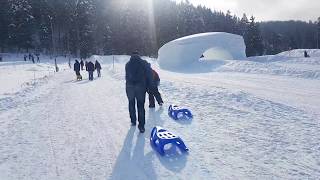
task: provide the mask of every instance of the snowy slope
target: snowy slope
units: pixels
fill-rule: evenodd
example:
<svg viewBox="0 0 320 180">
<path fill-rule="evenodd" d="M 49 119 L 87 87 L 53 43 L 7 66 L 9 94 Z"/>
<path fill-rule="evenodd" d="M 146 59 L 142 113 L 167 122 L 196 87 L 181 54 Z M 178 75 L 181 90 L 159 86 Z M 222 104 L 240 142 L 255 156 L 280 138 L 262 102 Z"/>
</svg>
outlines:
<svg viewBox="0 0 320 180">
<path fill-rule="evenodd" d="M 55 70 L 54 59 L 51 59 L 47 56 L 41 56 L 41 63 L 34 64 L 29 61 L 23 61 L 23 54 L 1 54 L 4 58 L 4 62 L 0 62 L 0 80 L 1 84 L 0 93 L 0 111 L 4 110 L 7 108 L 16 106 L 17 102 L 18 96 L 26 96 L 40 85 L 45 83 L 55 74 Z M 64 71 L 69 69 L 67 63 L 67 59 L 63 57 L 58 57 L 57 62 L 59 63 L 59 67 L 60 71 Z"/>
<path fill-rule="evenodd" d="M 269 75 L 286 76 L 303 78 L 312 79 L 320 79 L 320 50 L 308 50 L 312 56 L 310 58 L 306 58 L 302 57 L 304 50 L 293 50 L 291 51 L 284 52 L 277 55 L 273 55 L 254 57 L 247 58 L 246 60 L 224 61 L 219 67 L 215 66 L 207 71 L 230 72 L 236 72 L 254 74 L 262 74 Z M 214 61 L 212 61 L 207 63 L 218 63 Z M 205 65 L 209 68 L 211 66 Z"/>
<path fill-rule="evenodd" d="M 7 103 L 0 97 L 2 111 L 0 111 L 0 179 L 203 179 L 317 179 L 320 175 L 319 147 L 320 137 L 320 107 L 320 79 L 314 76 L 298 76 L 294 71 L 288 71 L 286 75 L 273 70 L 277 63 L 284 69 L 288 62 L 299 71 L 306 71 L 299 65 L 310 63 L 310 60 L 278 58 L 278 61 L 268 61 L 250 60 L 242 62 L 226 61 L 211 66 L 211 72 L 202 73 L 192 72 L 172 72 L 160 69 L 154 59 L 148 59 L 159 72 L 161 80 L 160 88 L 165 102 L 165 108 L 146 109 L 146 134 L 140 134 L 136 128 L 130 127 L 124 84 L 124 65 L 129 57 L 121 56 L 112 57 L 92 56 L 103 63 L 102 77 L 91 82 L 87 81 L 87 74 L 82 72 L 84 80 L 76 83 L 73 71 L 68 70 L 57 73 L 25 94 L 22 88 L 19 95 L 11 94 L 14 106 L 3 108 Z M 169 150 L 169 156 L 161 157 L 150 147 L 149 138 L 151 128 L 156 125 L 162 126 L 181 136 L 191 151 L 187 154 L 179 154 L 173 149 Z M 171 103 L 187 106 L 194 112 L 194 119 L 190 121 L 174 121 L 168 117 L 166 108 Z M 249 69 L 265 69 L 264 71 L 242 70 L 241 63 L 251 63 Z M 17 67 L 20 75 L 27 73 L 26 69 Z M 261 66 L 255 63 L 272 64 L 269 66 Z M 315 66 L 310 71 L 320 71 Z"/>
<path fill-rule="evenodd" d="M 320 50 L 318 49 L 293 49 L 295 50 L 286 51 L 278 54 L 278 56 L 296 57 L 303 57 L 304 55 L 304 51 L 306 51 L 310 57 L 320 57 Z"/>
</svg>

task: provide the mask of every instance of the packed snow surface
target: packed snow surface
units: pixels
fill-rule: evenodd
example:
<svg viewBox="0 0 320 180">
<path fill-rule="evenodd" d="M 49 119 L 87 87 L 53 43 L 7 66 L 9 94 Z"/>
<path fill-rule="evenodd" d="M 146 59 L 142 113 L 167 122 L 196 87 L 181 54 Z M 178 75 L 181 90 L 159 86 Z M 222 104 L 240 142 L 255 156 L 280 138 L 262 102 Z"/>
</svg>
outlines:
<svg viewBox="0 0 320 180">
<path fill-rule="evenodd" d="M 277 55 L 258 57 L 242 60 L 205 62 L 206 69 L 198 67 L 181 71 L 169 71 L 160 69 L 155 59 L 146 58 L 159 73 L 161 80 L 160 89 L 165 103 L 163 108 L 149 109 L 146 100 L 146 132 L 141 135 L 136 127 L 131 127 L 127 108 L 128 104 L 125 92 L 124 67 L 129 58 L 128 56 L 114 56 L 114 63 L 112 56 L 95 56 L 91 59 L 98 59 L 102 64 L 102 77 L 89 82 L 86 71 L 81 71 L 84 81 L 75 81 L 75 73 L 67 66 L 67 59 L 60 58 L 59 63 L 60 73 L 39 73 L 48 68 L 54 68 L 50 60 L 37 64 L 21 62 L 0 62 L 1 83 L 0 106 L 0 179 L 8 180 L 15 179 L 112 179 L 116 180 L 129 179 L 149 180 L 154 179 L 311 179 L 318 179 L 320 175 L 320 98 L 319 57 L 302 58 Z M 168 148 L 166 156 L 160 156 L 150 146 L 149 140 L 151 129 L 155 126 L 161 126 L 180 136 L 190 150 L 188 154 L 180 154 L 175 147 Z M 195 117 L 189 121 L 176 121 L 169 118 L 167 108 L 171 103 L 188 107 Z M 39 75 L 34 78 L 29 69 L 36 71 Z M 21 84 L 29 84 L 27 88 Z"/>
<path fill-rule="evenodd" d="M 200 65 L 199 60 L 203 55 L 205 59 L 227 60 L 236 59 L 242 59 L 246 57 L 245 52 L 246 48 L 242 36 L 237 35 L 223 32 L 212 32 L 210 33 L 204 33 L 192 35 L 180 38 L 167 43 L 160 48 L 158 54 L 159 64 L 161 68 L 173 70 L 174 69 L 184 69 L 188 67 L 195 67 Z"/>
</svg>

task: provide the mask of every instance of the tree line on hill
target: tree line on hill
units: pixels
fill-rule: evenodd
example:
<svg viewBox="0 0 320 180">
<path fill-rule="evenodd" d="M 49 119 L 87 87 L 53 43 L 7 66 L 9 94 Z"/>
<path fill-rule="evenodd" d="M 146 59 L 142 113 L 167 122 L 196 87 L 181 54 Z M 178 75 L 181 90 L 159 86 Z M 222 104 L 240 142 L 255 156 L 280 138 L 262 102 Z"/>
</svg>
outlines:
<svg viewBox="0 0 320 180">
<path fill-rule="evenodd" d="M 245 14 L 240 18 L 228 12 L 213 11 L 203 6 L 193 6 L 188 0 L 179 3 L 169 0 L 56 0 L 0 0 L 0 52 L 40 52 L 49 54 L 60 55 L 70 54 L 79 57 L 86 58 L 93 54 L 128 54 L 135 50 L 139 50 L 141 54 L 155 56 L 159 48 L 166 43 L 177 38 L 197 33 L 210 32 L 228 32 L 243 36 L 247 47 L 246 52 L 248 56 L 268 54 L 275 54 L 285 50 L 300 48 L 320 48 L 320 19 L 316 22 L 289 21 L 275 22 L 257 22 L 253 16 L 248 18 Z"/>
</svg>

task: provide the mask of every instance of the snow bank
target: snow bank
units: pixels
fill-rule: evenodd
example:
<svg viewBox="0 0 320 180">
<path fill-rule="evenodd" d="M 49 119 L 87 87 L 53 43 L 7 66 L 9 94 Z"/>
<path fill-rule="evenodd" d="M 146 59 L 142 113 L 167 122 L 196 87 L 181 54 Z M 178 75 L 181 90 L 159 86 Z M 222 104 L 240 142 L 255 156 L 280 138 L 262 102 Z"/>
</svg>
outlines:
<svg viewBox="0 0 320 180">
<path fill-rule="evenodd" d="M 6 98 L 11 98 L 15 96 L 19 93 L 24 94 L 25 90 L 34 89 L 34 87 L 46 81 L 47 78 L 55 74 L 55 69 L 54 60 L 47 56 L 40 56 L 41 63 L 37 63 L 33 64 L 32 62 L 28 61 L 23 61 L 23 55 L 21 54 L 1 53 L 2 57 L 4 57 L 4 62 L 0 62 L 0 80 L 1 84 L 0 93 L 0 104 L 2 104 Z M 68 59 L 63 57 L 58 57 L 57 61 L 60 71 L 63 71 L 69 68 L 67 64 Z M 73 65 L 73 58 L 72 63 Z"/>
<path fill-rule="evenodd" d="M 307 52 L 310 57 L 320 57 L 320 49 L 295 49 L 293 50 L 282 52 L 276 55 L 280 56 L 295 57 L 304 57 L 304 51 L 308 51 Z"/>
<path fill-rule="evenodd" d="M 222 32 L 213 32 L 209 33 L 205 33 L 188 36 L 174 40 L 166 44 L 159 49 L 158 55 L 158 59 L 160 67 L 164 69 L 176 70 L 179 69 L 184 69 L 189 66 L 196 66 L 200 64 L 199 59 L 203 55 L 208 59 L 216 60 L 235 59 L 242 59 L 246 57 L 245 52 L 245 46 L 243 38 L 241 36 Z"/>
<path fill-rule="evenodd" d="M 217 69 L 216 70 L 216 71 L 223 72 L 238 72 L 250 74 L 264 74 L 269 75 L 288 76 L 301 78 L 314 79 L 320 79 L 320 65 L 315 65 L 305 64 L 301 62 L 296 62 L 298 63 L 287 61 L 283 58 L 283 62 L 263 62 L 241 61 L 231 61 L 225 65 Z"/>
</svg>

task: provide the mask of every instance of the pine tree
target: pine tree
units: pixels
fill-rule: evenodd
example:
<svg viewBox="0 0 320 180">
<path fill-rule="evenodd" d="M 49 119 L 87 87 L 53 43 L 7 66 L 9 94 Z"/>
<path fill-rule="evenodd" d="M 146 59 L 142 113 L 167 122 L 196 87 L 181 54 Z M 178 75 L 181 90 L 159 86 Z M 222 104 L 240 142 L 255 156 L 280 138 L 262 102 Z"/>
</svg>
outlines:
<svg viewBox="0 0 320 180">
<path fill-rule="evenodd" d="M 29 0 L 11 0 L 11 6 L 9 10 L 10 17 L 9 34 L 9 40 L 11 44 L 11 45 L 16 46 L 20 49 L 22 48 L 28 50 L 33 47 L 33 41 L 32 37 L 34 29 L 34 18 L 32 14 L 32 7 Z"/>
<path fill-rule="evenodd" d="M 263 44 L 262 42 L 262 38 L 259 27 L 257 23 L 254 22 L 255 18 L 252 16 L 250 19 L 251 21 L 249 25 L 245 36 L 246 52 L 247 56 L 255 56 L 262 55 L 264 50 Z"/>
<path fill-rule="evenodd" d="M 94 0 L 79 0 L 76 8 L 76 19 L 79 32 L 79 43 L 80 57 L 83 58 L 87 58 L 94 53 L 94 49 L 93 32 L 93 25 L 91 22 L 95 8 L 93 1 Z"/>
<path fill-rule="evenodd" d="M 320 17 L 318 18 L 317 27 L 317 48 L 320 49 Z"/>
<path fill-rule="evenodd" d="M 294 37 L 292 36 L 290 36 L 289 40 L 290 38 L 289 42 L 290 40 L 289 44 L 289 48 L 290 50 L 293 49 L 297 49 L 298 47 L 298 46 Z"/>
<path fill-rule="evenodd" d="M 51 47 L 52 41 L 51 36 L 52 32 L 51 31 L 50 16 L 50 12 L 49 7 L 46 0 L 31 0 L 32 9 L 32 13 L 34 17 L 35 23 L 34 33 L 35 39 L 35 47 L 38 52 L 44 50 L 49 50 Z"/>
<path fill-rule="evenodd" d="M 0 3 L 0 36 L 0 52 L 3 52 L 6 44 L 7 46 L 8 36 L 8 25 L 9 27 L 8 14 L 9 4 L 8 0 L 1 0 Z"/>
<path fill-rule="evenodd" d="M 241 19 L 239 23 L 239 32 L 241 36 L 244 36 L 247 30 L 249 22 L 247 17 L 245 13 L 244 13 L 242 18 Z"/>
</svg>

